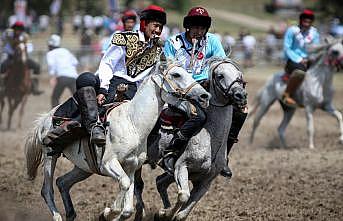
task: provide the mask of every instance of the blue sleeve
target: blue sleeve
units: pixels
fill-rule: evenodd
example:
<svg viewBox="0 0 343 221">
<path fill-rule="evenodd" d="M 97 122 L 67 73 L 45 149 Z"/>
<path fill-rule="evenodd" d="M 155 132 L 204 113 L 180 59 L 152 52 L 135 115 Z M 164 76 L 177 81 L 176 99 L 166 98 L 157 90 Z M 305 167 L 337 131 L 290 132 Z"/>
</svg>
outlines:
<svg viewBox="0 0 343 221">
<path fill-rule="evenodd" d="M 167 59 L 171 59 L 174 60 L 175 58 L 176 51 L 172 44 L 171 44 L 170 40 L 171 39 L 167 40 L 164 46 L 164 52 Z"/>
<path fill-rule="evenodd" d="M 212 39 L 212 42 L 209 44 L 213 46 L 212 56 L 221 57 L 226 57 L 226 55 L 223 47 L 220 41 L 217 36 L 213 35 L 211 39 Z"/>
<path fill-rule="evenodd" d="M 288 28 L 285 34 L 284 39 L 284 51 L 286 55 L 286 57 L 293 61 L 297 63 L 301 62 L 302 58 L 302 57 L 295 53 L 291 48 L 294 40 L 294 33 L 292 29 L 290 28 Z"/>
<path fill-rule="evenodd" d="M 320 36 L 318 31 L 316 31 L 314 36 L 313 43 L 314 44 L 320 44 Z"/>
</svg>

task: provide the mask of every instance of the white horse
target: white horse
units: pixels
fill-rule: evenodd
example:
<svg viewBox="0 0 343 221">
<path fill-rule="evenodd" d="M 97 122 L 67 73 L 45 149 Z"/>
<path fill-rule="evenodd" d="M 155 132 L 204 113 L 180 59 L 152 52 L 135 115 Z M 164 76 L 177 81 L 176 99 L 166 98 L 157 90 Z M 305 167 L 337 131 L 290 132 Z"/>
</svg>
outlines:
<svg viewBox="0 0 343 221">
<path fill-rule="evenodd" d="M 146 139 L 156 122 L 165 102 L 173 104 L 183 99 L 194 99 L 205 107 L 209 104 L 210 95 L 197 83 L 192 78 L 184 69 L 176 65 L 172 65 L 167 68 L 156 64 L 149 77 L 145 79 L 139 88 L 137 93 L 132 100 L 123 104 L 116 108 L 109 114 L 108 119 L 110 123 L 106 139 L 106 147 L 100 169 L 102 175 L 108 176 L 119 182 L 120 191 L 116 199 L 111 208 L 106 208 L 102 213 L 101 217 L 107 220 L 124 220 L 131 216 L 134 211 L 133 203 L 134 175 L 136 169 L 140 168 L 143 163 L 146 159 Z M 47 133 L 51 127 L 52 115 L 55 111 L 53 110 L 37 120 L 35 128 L 29 136 L 26 142 L 26 151 L 27 173 L 29 179 L 34 179 L 43 153 L 44 165 L 44 181 L 41 193 L 47 204 L 53 216 L 53 221 L 62 221 L 62 218 L 56 207 L 54 200 L 53 185 L 53 176 L 56 163 L 58 156 L 48 156 L 47 153 L 52 149 L 42 145 L 42 139 Z M 63 149 L 63 153 L 75 166 L 71 171 L 55 180 L 62 197 L 65 208 L 67 220 L 75 220 L 76 214 L 69 193 L 70 189 L 74 184 L 86 179 L 93 174 L 85 159 L 85 154 L 83 148 L 78 147 L 85 142 L 76 141 L 72 144 L 67 146 Z"/>
<path fill-rule="evenodd" d="M 336 118 L 339 124 L 340 135 L 339 140 L 343 144 L 343 128 L 342 115 L 334 106 L 332 102 L 334 93 L 332 84 L 333 78 L 333 73 L 335 68 L 341 68 L 343 64 L 343 46 L 341 40 L 333 43 L 328 43 L 321 47 L 322 48 L 318 53 L 315 62 L 307 72 L 305 79 L 300 88 L 296 92 L 294 96 L 295 99 L 299 105 L 305 108 L 307 123 L 307 131 L 309 138 L 309 148 L 314 148 L 314 136 L 313 113 L 317 107 L 319 108 Z M 286 147 L 285 135 L 285 131 L 297 108 L 288 107 L 281 102 L 282 94 L 286 87 L 286 83 L 282 79 L 283 72 L 280 72 L 273 75 L 259 92 L 256 97 L 255 102 L 256 104 L 251 113 L 256 113 L 253 124 L 253 128 L 251 133 L 250 142 L 253 142 L 254 136 L 257 128 L 262 118 L 266 113 L 271 105 L 277 100 L 280 101 L 284 114 L 283 119 L 278 129 L 279 138 L 283 147 Z"/>
<path fill-rule="evenodd" d="M 155 219 L 168 220 L 185 220 L 196 204 L 208 190 L 212 182 L 220 173 L 227 162 L 227 140 L 232 120 L 232 104 L 241 107 L 247 104 L 247 95 L 244 88 L 245 84 L 242 78 L 242 72 L 238 65 L 233 61 L 227 58 L 214 58 L 209 61 L 210 69 L 210 92 L 212 96 L 210 102 L 210 106 L 206 109 L 207 117 L 207 121 L 203 129 L 195 136 L 191 138 L 184 152 L 178 159 L 175 164 L 174 178 L 167 173 L 165 173 L 156 178 L 157 186 L 165 208 L 160 210 L 158 215 L 155 215 Z M 158 145 L 148 147 L 148 160 L 150 164 L 156 164 L 160 157 L 163 150 L 169 143 L 172 137 L 160 130 L 161 137 Z M 141 220 L 144 215 L 144 205 L 142 197 L 142 193 L 144 185 L 141 175 L 141 170 L 137 170 L 135 177 L 135 195 L 137 199 L 135 220 Z M 170 184 L 176 182 L 178 190 L 178 194 L 177 203 L 172 208 L 168 196 L 167 190 Z M 192 181 L 193 187 L 190 192 L 188 181 Z"/>
</svg>

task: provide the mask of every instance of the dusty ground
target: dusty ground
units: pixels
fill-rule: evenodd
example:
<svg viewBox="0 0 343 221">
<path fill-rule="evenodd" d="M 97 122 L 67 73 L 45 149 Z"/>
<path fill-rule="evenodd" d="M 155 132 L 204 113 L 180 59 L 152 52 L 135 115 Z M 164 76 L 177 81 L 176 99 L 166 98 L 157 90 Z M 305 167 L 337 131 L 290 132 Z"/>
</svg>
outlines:
<svg viewBox="0 0 343 221">
<path fill-rule="evenodd" d="M 230 182 L 221 177 L 216 179 L 207 195 L 203 198 L 193 211 L 188 220 L 210 220 L 214 221 L 229 220 L 342 220 L 343 214 L 343 146 L 338 143 L 338 134 L 336 122 L 333 118 L 320 111 L 316 112 L 315 117 L 316 139 L 315 138 L 316 150 L 308 150 L 307 143 L 305 121 L 303 110 L 298 111 L 287 131 L 287 138 L 291 147 L 287 149 L 280 149 L 276 135 L 276 129 L 281 119 L 278 103 L 271 108 L 257 132 L 255 141 L 251 146 L 247 140 L 251 127 L 252 119 L 248 120 L 241 134 L 240 142 L 231 153 L 231 166 L 235 175 Z M 34 182 L 27 181 L 23 178 L 24 166 L 23 144 L 25 136 L 37 114 L 49 110 L 51 92 L 46 79 L 43 85 L 46 91 L 42 96 L 29 98 L 24 119 L 24 128 L 8 131 L 4 130 L 4 125 L 1 125 L 0 140 L 0 221 L 51 220 L 47 207 L 40 195 L 42 180 L 41 166 L 39 169 L 40 173 Z M 106 206 L 110 204 L 117 192 L 117 184 L 113 183 L 111 179 L 98 176 L 92 176 L 87 180 L 75 186 L 72 190 L 72 196 L 78 216 L 77 220 L 95 220 L 96 215 Z M 144 196 L 149 213 L 155 212 L 162 205 L 154 185 L 154 178 L 161 170 L 150 172 L 150 168 L 145 168 L 144 178 L 146 185 Z M 258 87 L 262 86 L 267 76 L 277 69 L 260 67 L 248 71 L 245 78 L 249 81 L 248 88 L 251 101 Z M 342 112 L 343 106 L 343 100 L 339 98 L 343 95 L 343 74 L 335 76 L 336 93 L 335 103 Z M 66 159 L 60 158 L 57 168 L 56 178 L 70 169 L 71 165 Z M 55 195 L 58 207 L 63 211 L 63 206 L 57 189 Z M 171 186 L 170 193 L 175 201 L 175 186 Z"/>
</svg>

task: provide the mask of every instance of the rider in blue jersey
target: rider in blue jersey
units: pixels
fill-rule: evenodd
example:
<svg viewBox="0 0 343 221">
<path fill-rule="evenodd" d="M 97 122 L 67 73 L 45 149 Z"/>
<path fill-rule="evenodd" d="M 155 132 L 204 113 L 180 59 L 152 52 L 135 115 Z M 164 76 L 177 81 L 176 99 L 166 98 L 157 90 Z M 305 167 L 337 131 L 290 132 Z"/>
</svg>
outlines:
<svg viewBox="0 0 343 221">
<path fill-rule="evenodd" d="M 193 77 L 197 81 L 201 83 L 208 80 L 208 66 L 204 65 L 205 60 L 212 57 L 226 57 L 223 47 L 219 39 L 213 34 L 207 32 L 211 25 L 211 18 L 205 8 L 201 7 L 193 7 L 184 18 L 183 25 L 186 31 L 171 37 L 165 44 L 164 49 L 165 55 L 167 59 L 175 61 L 183 66 Z M 206 122 L 206 114 L 202 108 L 196 103 L 184 102 L 184 104 L 177 107 L 170 107 L 176 111 L 180 110 L 186 113 L 188 118 L 174 137 L 167 148 L 164 150 L 163 165 L 168 172 L 173 173 L 174 169 L 174 165 L 177 159 L 183 152 L 188 143 L 189 139 L 200 132 Z M 246 117 L 246 114 L 239 111 L 234 111 L 233 120 L 228 139 L 228 154 L 234 142 L 237 142 L 237 137 L 240 130 Z M 221 175 L 228 177 L 232 177 L 231 169 L 227 166 L 222 170 Z"/>
<path fill-rule="evenodd" d="M 301 84 L 302 83 L 309 65 L 308 55 L 308 47 L 311 45 L 320 44 L 319 34 L 316 28 L 315 29 L 312 25 L 315 17 L 313 12 L 310 10 L 304 10 L 299 17 L 299 25 L 289 27 L 286 32 L 284 38 L 284 50 L 285 56 L 287 60 L 285 71 L 290 74 L 290 78 L 286 89 L 283 95 L 282 101 L 289 106 L 296 106 L 296 101 L 291 97 L 294 93 Z"/>
</svg>

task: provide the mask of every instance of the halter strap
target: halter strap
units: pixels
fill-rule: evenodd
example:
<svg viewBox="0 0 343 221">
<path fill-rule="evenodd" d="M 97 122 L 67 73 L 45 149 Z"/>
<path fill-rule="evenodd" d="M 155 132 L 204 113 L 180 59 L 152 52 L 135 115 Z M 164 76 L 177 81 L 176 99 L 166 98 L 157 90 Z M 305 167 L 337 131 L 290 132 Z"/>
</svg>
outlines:
<svg viewBox="0 0 343 221">
<path fill-rule="evenodd" d="M 157 83 L 152 77 L 153 82 L 158 85 L 160 89 L 162 93 L 164 82 L 167 82 L 170 87 L 173 91 L 164 90 L 168 93 L 178 98 L 185 99 L 190 98 L 188 97 L 188 93 L 195 85 L 199 84 L 198 82 L 194 82 L 184 89 L 179 87 L 174 83 L 176 82 L 171 81 L 167 76 L 171 69 L 175 67 L 182 67 L 176 64 L 171 64 L 164 72 L 162 75 L 162 78 L 163 80 L 160 86 Z"/>
</svg>

